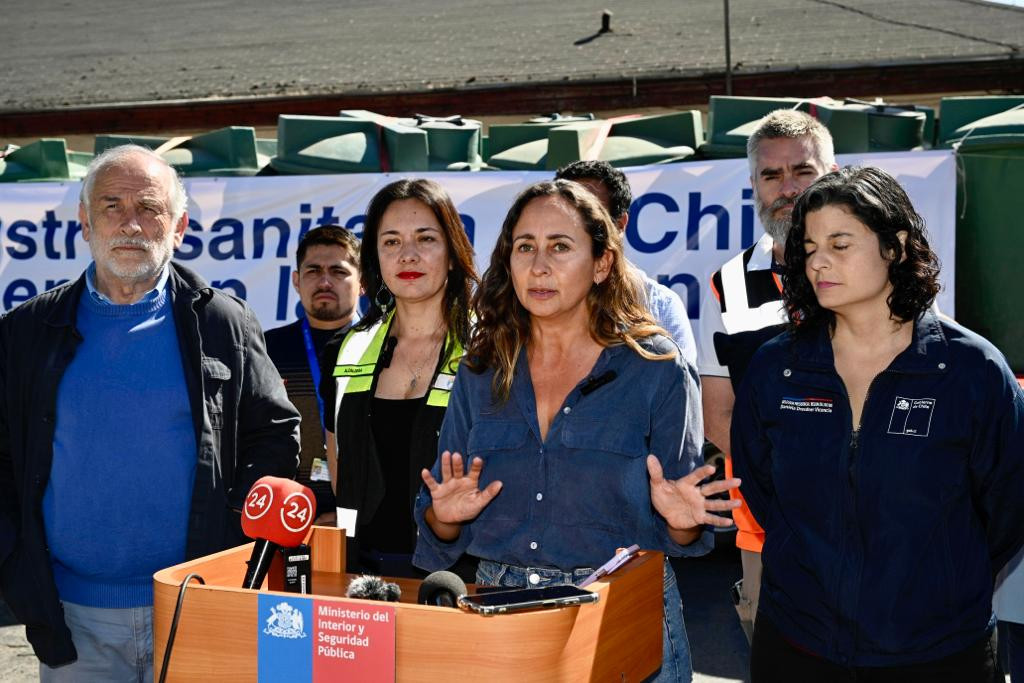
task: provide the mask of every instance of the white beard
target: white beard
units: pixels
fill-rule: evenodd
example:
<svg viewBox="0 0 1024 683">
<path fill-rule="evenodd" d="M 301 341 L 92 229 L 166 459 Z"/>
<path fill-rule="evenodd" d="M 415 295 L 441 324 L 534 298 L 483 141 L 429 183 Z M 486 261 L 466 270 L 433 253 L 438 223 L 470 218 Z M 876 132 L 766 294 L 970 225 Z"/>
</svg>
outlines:
<svg viewBox="0 0 1024 683">
<path fill-rule="evenodd" d="M 162 234 L 151 241 L 141 237 L 116 237 L 104 242 L 94 231 L 89 242 L 93 258 L 97 265 L 121 280 L 128 282 L 145 281 L 156 277 L 170 260 L 172 255 L 172 247 Z M 129 246 L 144 249 L 148 258 L 130 263 L 121 263 L 112 253 L 115 248 Z"/>
</svg>

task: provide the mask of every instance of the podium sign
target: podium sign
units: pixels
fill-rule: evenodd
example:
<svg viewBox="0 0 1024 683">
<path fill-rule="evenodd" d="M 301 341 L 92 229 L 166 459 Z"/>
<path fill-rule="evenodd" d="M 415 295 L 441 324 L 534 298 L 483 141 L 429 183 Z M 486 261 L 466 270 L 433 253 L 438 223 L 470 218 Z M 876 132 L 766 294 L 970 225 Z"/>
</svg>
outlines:
<svg viewBox="0 0 1024 683">
<path fill-rule="evenodd" d="M 260 593 L 258 604 L 259 615 L 257 641 L 258 683 L 286 683 L 307 680 L 317 683 L 351 680 L 380 681 L 395 681 L 395 608 L 387 605 L 343 604 L 333 601 Z"/>
</svg>

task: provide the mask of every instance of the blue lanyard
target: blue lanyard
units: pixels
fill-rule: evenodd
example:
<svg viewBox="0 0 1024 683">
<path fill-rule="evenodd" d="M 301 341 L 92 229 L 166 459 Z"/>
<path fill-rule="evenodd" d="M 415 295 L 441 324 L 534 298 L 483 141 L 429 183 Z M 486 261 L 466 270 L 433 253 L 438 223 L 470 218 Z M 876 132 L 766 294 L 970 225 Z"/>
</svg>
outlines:
<svg viewBox="0 0 1024 683">
<path fill-rule="evenodd" d="M 301 325 L 306 349 L 308 363 L 313 383 L 314 392 L 316 396 L 320 415 L 322 435 L 325 440 L 324 428 L 325 420 L 325 411 L 324 404 L 319 392 L 321 377 L 321 371 L 318 359 L 307 318 L 303 317 Z"/>
</svg>

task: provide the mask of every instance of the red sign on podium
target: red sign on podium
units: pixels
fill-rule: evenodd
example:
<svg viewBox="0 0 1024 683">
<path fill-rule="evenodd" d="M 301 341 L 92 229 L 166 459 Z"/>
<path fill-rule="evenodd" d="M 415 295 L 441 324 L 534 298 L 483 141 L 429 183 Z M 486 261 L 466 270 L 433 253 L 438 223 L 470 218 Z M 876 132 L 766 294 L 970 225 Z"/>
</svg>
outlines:
<svg viewBox="0 0 1024 683">
<path fill-rule="evenodd" d="M 395 607 L 382 605 L 359 605 L 313 600 L 313 683 L 325 683 L 339 681 L 393 681 L 395 677 Z"/>
</svg>

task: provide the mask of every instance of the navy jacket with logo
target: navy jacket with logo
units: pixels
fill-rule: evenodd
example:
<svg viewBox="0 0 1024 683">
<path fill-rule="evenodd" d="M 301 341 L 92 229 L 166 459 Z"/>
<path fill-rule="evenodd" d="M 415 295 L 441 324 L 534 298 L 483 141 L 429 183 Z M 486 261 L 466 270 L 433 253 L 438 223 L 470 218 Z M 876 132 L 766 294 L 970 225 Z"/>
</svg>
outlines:
<svg viewBox="0 0 1024 683">
<path fill-rule="evenodd" d="M 760 348 L 737 395 L 731 433 L 735 469 L 751 510 L 766 530 L 759 615 L 766 616 L 792 643 L 832 661 L 853 666 L 894 666 L 932 661 L 967 648 L 990 632 L 993 577 L 1024 543 L 1024 395 L 999 351 L 983 338 L 928 311 L 916 322 L 912 342 L 870 385 L 858 434 L 854 434 L 848 396 L 836 371 L 827 329 L 780 335 Z"/>
</svg>

